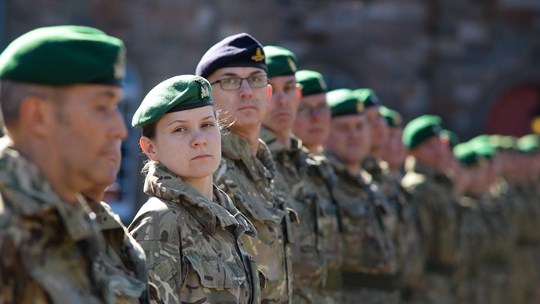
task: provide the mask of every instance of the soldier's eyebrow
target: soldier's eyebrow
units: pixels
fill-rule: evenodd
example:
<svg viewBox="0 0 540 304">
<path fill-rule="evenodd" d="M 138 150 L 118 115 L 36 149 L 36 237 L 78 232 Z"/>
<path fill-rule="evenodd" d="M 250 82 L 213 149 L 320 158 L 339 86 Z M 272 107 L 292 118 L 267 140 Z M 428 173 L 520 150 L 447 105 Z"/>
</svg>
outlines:
<svg viewBox="0 0 540 304">
<path fill-rule="evenodd" d="M 172 121 L 167 125 L 169 126 L 175 123 L 187 123 L 190 121 L 186 120 L 176 119 Z M 210 115 L 200 119 L 201 121 L 209 119 L 214 119 L 216 118 L 212 115 Z"/>
<path fill-rule="evenodd" d="M 232 72 L 226 72 L 224 73 L 219 75 L 219 79 L 221 77 L 240 77 L 240 75 L 236 73 Z M 255 71 L 251 71 L 253 72 L 249 73 L 249 76 L 260 75 L 265 75 L 264 71 L 261 71 L 257 70 Z"/>
</svg>

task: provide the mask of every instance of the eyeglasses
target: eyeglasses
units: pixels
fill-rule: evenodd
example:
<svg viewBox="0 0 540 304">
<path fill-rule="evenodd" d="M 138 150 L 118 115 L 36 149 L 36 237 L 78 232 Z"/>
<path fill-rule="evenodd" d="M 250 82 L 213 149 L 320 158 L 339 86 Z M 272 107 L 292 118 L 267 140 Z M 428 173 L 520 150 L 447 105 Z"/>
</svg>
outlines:
<svg viewBox="0 0 540 304">
<path fill-rule="evenodd" d="M 297 111 L 297 116 L 308 117 L 318 115 L 324 115 L 329 113 L 330 111 L 329 107 L 326 105 L 320 105 L 316 107 L 299 107 Z"/>
<path fill-rule="evenodd" d="M 240 88 L 243 80 L 246 80 L 251 88 L 260 88 L 268 86 L 268 80 L 267 76 L 263 75 L 255 75 L 249 77 L 243 78 L 237 77 L 220 79 L 215 81 L 211 83 L 213 85 L 219 83 L 222 90 L 230 91 L 231 90 L 236 90 Z"/>
</svg>

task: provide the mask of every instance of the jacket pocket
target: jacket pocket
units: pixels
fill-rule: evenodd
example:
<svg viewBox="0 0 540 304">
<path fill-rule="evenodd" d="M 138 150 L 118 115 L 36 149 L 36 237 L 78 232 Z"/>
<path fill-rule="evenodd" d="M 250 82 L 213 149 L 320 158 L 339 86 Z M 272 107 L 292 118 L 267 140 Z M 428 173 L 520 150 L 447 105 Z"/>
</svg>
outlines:
<svg viewBox="0 0 540 304">
<path fill-rule="evenodd" d="M 201 285 L 208 288 L 221 289 L 238 289 L 246 280 L 246 276 L 243 270 L 233 263 L 226 262 L 216 256 L 201 256 L 199 252 L 187 251 L 183 253 L 185 263 L 189 264 L 193 270 L 200 278 Z"/>
</svg>

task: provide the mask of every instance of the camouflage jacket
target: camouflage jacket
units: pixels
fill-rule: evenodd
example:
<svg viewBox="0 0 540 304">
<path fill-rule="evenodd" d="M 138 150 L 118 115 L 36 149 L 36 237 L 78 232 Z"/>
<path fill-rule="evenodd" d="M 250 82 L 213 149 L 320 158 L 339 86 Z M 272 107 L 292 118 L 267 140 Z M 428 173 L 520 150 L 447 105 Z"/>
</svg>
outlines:
<svg viewBox="0 0 540 304">
<path fill-rule="evenodd" d="M 420 163 L 408 160 L 406 167 L 407 172 L 402 181 L 402 185 L 407 189 L 412 196 L 411 200 L 415 206 L 421 224 L 428 270 L 446 274 L 452 274 L 463 258 L 463 252 L 460 246 L 459 234 L 458 230 L 459 224 L 458 211 L 459 203 L 459 199 L 454 189 L 454 184 L 446 175 Z"/>
<path fill-rule="evenodd" d="M 401 174 L 394 175 L 389 172 L 384 162 L 378 163 L 374 158 L 370 158 L 363 162 L 364 169 L 370 174 L 373 180 L 380 188 L 386 198 L 391 211 L 384 216 L 386 226 L 392 235 L 396 250 L 396 254 L 402 282 L 406 285 L 411 286 L 417 285 L 419 279 L 423 272 L 425 261 L 425 257 L 423 251 L 423 245 L 421 227 L 418 215 L 411 202 L 411 196 L 401 185 Z"/>
<path fill-rule="evenodd" d="M 146 252 L 149 278 L 157 287 L 159 296 L 164 303 L 258 303 L 258 291 L 254 288 L 259 288 L 256 264 L 242 246 L 241 236 L 247 233 L 253 236 L 257 235 L 255 229 L 232 204 L 226 195 L 216 188 L 214 192 L 216 202 L 211 201 L 158 163 L 149 165 L 144 187 L 144 192 L 151 197 L 141 208 L 128 229 Z"/>
<path fill-rule="evenodd" d="M 254 154 L 247 142 L 236 134 L 227 131 L 222 137 L 222 164 L 214 175 L 216 185 L 230 196 L 234 204 L 256 227 L 258 234 L 258 238 L 244 238 L 244 244 L 249 253 L 253 255 L 258 263 L 260 270 L 264 273 L 266 280 L 266 286 L 262 291 L 261 301 L 265 302 L 289 303 L 292 291 L 292 273 L 290 241 L 292 237 L 290 229 L 290 220 L 283 200 L 276 192 L 273 180 L 276 173 L 275 164 L 266 144 L 260 140 L 258 151 Z"/>
<path fill-rule="evenodd" d="M 96 216 L 96 221 L 105 239 L 107 247 L 107 252 L 116 264 L 116 267 L 128 270 L 138 279 L 143 282 L 148 282 L 148 274 L 146 268 L 146 257 L 144 251 L 134 238 L 129 233 L 119 217 L 106 202 L 96 202 L 87 198 L 88 205 Z M 141 302 L 146 304 L 149 300 L 149 295 L 145 292 L 141 298 Z"/>
<path fill-rule="evenodd" d="M 293 208 L 298 219 L 298 224 L 292 225 L 293 236 L 295 241 L 293 245 L 293 284 L 295 296 L 299 293 L 311 293 L 302 296 L 310 298 L 317 297 L 317 293 L 306 290 L 311 288 L 321 289 L 324 283 L 326 272 L 326 260 L 323 253 L 323 247 L 325 243 L 323 237 L 324 224 L 322 220 L 325 216 L 322 202 L 315 190 L 315 186 L 310 180 L 308 173 L 309 165 L 314 163 L 307 150 L 303 149 L 300 141 L 295 138 L 291 138 L 291 148 L 287 150 L 269 129 L 262 127 L 261 138 L 268 146 L 273 156 L 277 168 L 276 187 L 289 206 Z"/>
<path fill-rule="evenodd" d="M 0 150 L 0 303 L 139 303 L 139 298 L 145 292 L 146 284 L 136 278 L 133 269 L 107 252 L 107 245 L 84 198 L 80 196 L 76 204 L 64 203 L 36 167 L 12 148 Z"/>
<path fill-rule="evenodd" d="M 396 254 L 393 242 L 383 223 L 384 206 L 381 204 L 384 199 L 376 185 L 372 183 L 368 174 L 364 171 L 358 176 L 351 175 L 344 164 L 331 155 L 328 155 L 336 173 L 338 180 L 334 193 L 342 214 L 344 243 L 345 249 L 342 270 L 346 272 L 354 272 L 372 275 L 395 275 L 397 271 L 397 265 Z"/>
</svg>

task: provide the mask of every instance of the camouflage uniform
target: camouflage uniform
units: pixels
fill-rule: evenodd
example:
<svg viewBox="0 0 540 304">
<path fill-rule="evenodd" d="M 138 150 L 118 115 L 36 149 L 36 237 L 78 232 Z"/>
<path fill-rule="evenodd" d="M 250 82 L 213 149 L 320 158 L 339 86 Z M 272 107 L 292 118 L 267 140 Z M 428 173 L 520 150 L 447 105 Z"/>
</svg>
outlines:
<svg viewBox="0 0 540 304">
<path fill-rule="evenodd" d="M 214 175 L 217 186 L 229 195 L 235 205 L 256 227 L 258 234 L 258 238 L 243 238 L 244 244 L 249 253 L 253 255 L 257 261 L 260 269 L 265 276 L 266 283 L 261 296 L 262 303 L 290 303 L 292 296 L 292 273 L 290 240 L 291 242 L 290 220 L 282 198 L 277 195 L 273 182 L 276 172 L 275 165 L 270 152 L 262 140 L 259 141 L 258 151 L 255 155 L 247 142 L 236 134 L 227 131 L 222 137 L 222 165 Z"/>
<path fill-rule="evenodd" d="M 160 299 L 165 303 L 259 303 L 258 292 L 259 284 L 256 264 L 243 247 L 240 237 L 246 233 L 255 236 L 255 229 L 232 204 L 225 194 L 215 188 L 214 195 L 216 202 L 212 202 L 161 165 L 152 162 L 148 167 L 144 188 L 145 193 L 151 197 L 142 207 L 129 227 L 130 232 L 146 251 L 150 281 L 158 287 Z"/>
<path fill-rule="evenodd" d="M 293 237 L 295 241 L 292 247 L 293 253 L 293 303 L 326 303 L 322 289 L 326 276 L 326 260 L 322 250 L 325 243 L 323 238 L 324 224 L 328 221 L 321 202 L 315 191 L 315 185 L 311 183 L 308 173 L 309 166 L 308 162 L 314 164 L 308 152 L 297 138 L 291 138 L 291 146 L 288 151 L 269 129 L 262 127 L 261 138 L 268 146 L 273 156 L 277 168 L 276 187 L 289 206 L 295 210 L 295 215 L 299 218 L 299 223 L 292 226 Z"/>
<path fill-rule="evenodd" d="M 63 202 L 36 167 L 12 148 L 4 148 L 0 154 L 0 303 L 139 303 L 139 298 L 145 292 L 146 284 L 135 278 L 131 268 L 107 253 L 106 243 L 84 198 L 80 195 L 78 202 L 73 204 Z"/>
<path fill-rule="evenodd" d="M 423 250 L 423 244 L 419 219 L 410 199 L 410 195 L 401 185 L 401 176 L 392 175 L 384 166 L 384 162 L 379 164 L 373 159 L 368 158 L 363 162 L 363 166 L 380 188 L 387 200 L 388 204 L 391 208 L 389 212 L 384 216 L 387 229 L 391 234 L 395 245 L 400 277 L 400 284 L 402 299 L 406 301 L 414 302 L 418 296 L 414 294 L 422 287 L 419 284 L 424 270 L 425 258 Z"/>
<path fill-rule="evenodd" d="M 344 247 L 342 235 L 343 231 L 341 215 L 338 204 L 334 196 L 334 190 L 337 184 L 337 177 L 328 159 L 323 155 L 313 156 L 308 163 L 308 175 L 318 196 L 325 215 L 321 219 L 323 229 L 322 233 L 324 242 L 323 249 L 323 253 L 327 262 L 327 270 L 326 281 L 324 286 L 327 303 L 342 303 L 341 290 L 342 286 L 341 269 L 343 258 Z"/>
<path fill-rule="evenodd" d="M 386 230 L 383 222 L 384 204 L 384 198 L 375 185 L 371 183 L 370 178 L 366 172 L 356 177 L 350 174 L 344 164 L 340 162 L 332 156 L 328 156 L 338 178 L 338 182 L 334 191 L 335 198 L 339 205 L 343 227 L 344 251 L 344 258 L 342 267 L 343 291 L 343 303 L 398 303 L 400 298 L 397 271 L 397 260 L 394 245 L 389 234 Z"/>
<path fill-rule="evenodd" d="M 426 258 L 426 270 L 422 296 L 426 303 L 453 303 L 453 289 L 457 280 L 461 279 L 463 274 L 463 251 L 459 238 L 458 207 L 459 199 L 453 187 L 453 182 L 444 174 L 417 162 L 406 162 L 406 172 L 401 184 L 412 194 L 411 202 L 415 205 L 422 229 Z"/>
<path fill-rule="evenodd" d="M 110 206 L 104 202 L 96 202 L 87 198 L 89 206 L 96 216 L 96 221 L 105 239 L 107 246 L 107 254 L 116 262 L 116 267 L 126 269 L 132 272 L 136 278 L 143 282 L 148 282 L 148 273 L 146 269 L 146 257 L 144 251 L 134 238 L 130 235 L 117 214 L 113 212 Z M 148 294 L 144 293 L 141 299 L 142 304 L 148 302 Z"/>
</svg>

